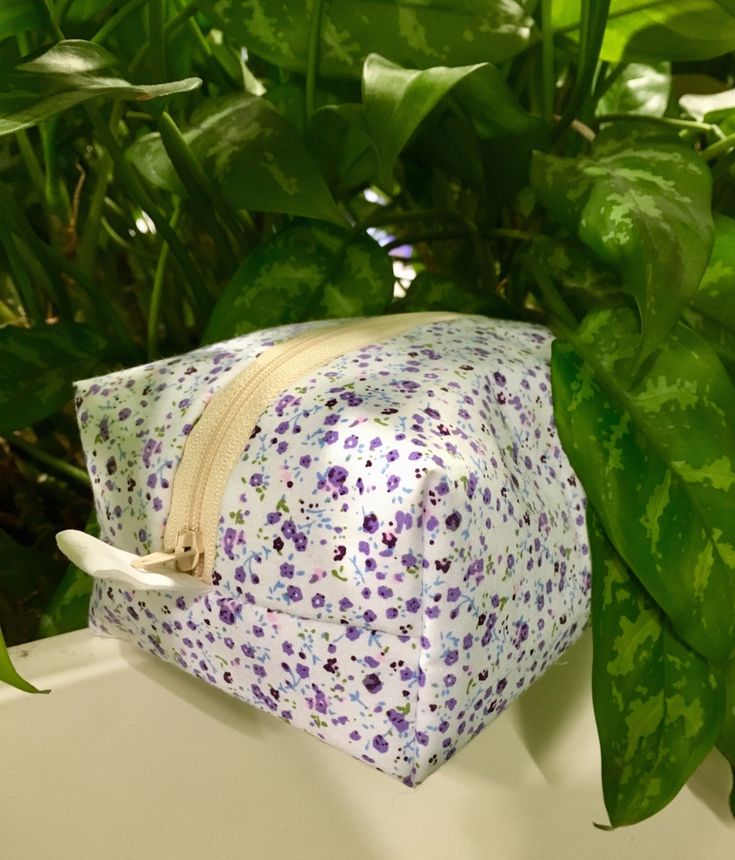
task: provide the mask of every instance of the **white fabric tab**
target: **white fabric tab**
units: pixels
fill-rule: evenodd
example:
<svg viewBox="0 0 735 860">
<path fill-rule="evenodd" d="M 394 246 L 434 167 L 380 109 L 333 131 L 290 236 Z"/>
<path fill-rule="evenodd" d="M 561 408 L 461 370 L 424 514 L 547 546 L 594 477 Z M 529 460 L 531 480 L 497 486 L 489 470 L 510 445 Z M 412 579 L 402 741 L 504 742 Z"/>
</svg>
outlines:
<svg viewBox="0 0 735 860">
<path fill-rule="evenodd" d="M 132 566 L 132 562 L 138 560 L 139 556 L 111 546 L 92 536 L 77 530 L 64 530 L 56 534 L 57 544 L 66 557 L 83 571 L 96 578 L 112 581 L 140 590 L 204 592 L 210 588 L 205 583 L 188 573 L 181 573 L 164 566 L 160 566 L 153 569 L 139 570 Z"/>
</svg>

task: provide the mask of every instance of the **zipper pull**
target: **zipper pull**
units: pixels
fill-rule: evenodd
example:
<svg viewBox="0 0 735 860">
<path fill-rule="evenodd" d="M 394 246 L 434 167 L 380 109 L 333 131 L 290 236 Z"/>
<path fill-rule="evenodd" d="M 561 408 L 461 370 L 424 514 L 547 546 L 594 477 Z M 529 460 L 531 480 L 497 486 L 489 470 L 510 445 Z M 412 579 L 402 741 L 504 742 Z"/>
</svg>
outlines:
<svg viewBox="0 0 735 860">
<path fill-rule="evenodd" d="M 186 572 L 193 571 L 197 566 L 203 551 L 203 542 L 201 534 L 198 530 L 184 529 L 179 532 L 175 548 L 172 552 L 154 552 L 142 557 L 138 558 L 131 562 L 132 566 L 139 570 L 148 570 L 164 564 L 173 563 L 179 571 Z"/>
</svg>

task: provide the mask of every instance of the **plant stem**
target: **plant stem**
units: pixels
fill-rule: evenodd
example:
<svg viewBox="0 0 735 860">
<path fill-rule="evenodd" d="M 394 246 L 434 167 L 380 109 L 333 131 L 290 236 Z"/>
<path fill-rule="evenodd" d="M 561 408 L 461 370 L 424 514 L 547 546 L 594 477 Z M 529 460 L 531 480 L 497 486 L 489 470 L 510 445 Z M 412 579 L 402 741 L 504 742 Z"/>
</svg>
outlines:
<svg viewBox="0 0 735 860">
<path fill-rule="evenodd" d="M 110 153 L 105 150 L 99 159 L 96 176 L 91 197 L 89 210 L 85 222 L 78 254 L 80 267 L 83 272 L 90 277 L 93 276 L 98 248 L 102 213 L 109 183 L 112 175 L 113 162 Z M 110 130 L 114 134 L 120 121 L 123 109 L 122 100 L 117 100 L 113 106 L 110 123 Z"/>
<path fill-rule="evenodd" d="M 183 273 L 190 290 L 195 312 L 204 319 L 208 318 L 211 308 L 211 301 L 204 287 L 201 276 L 195 264 L 166 219 L 165 215 L 160 212 L 141 183 L 116 140 L 94 106 L 88 105 L 88 111 L 100 140 L 111 156 L 115 166 L 124 182 L 130 195 L 151 218 L 162 237 L 169 245 Z"/>
<path fill-rule="evenodd" d="M 164 28 L 165 37 L 169 37 L 193 15 L 198 11 L 199 4 L 199 0 L 191 0 L 180 12 L 167 22 Z M 146 56 L 149 49 L 148 45 L 144 44 L 139 49 L 129 64 L 128 69 L 130 73 L 134 72 L 140 65 L 143 60 Z M 141 5 L 147 1 L 142 0 Z"/>
<path fill-rule="evenodd" d="M 86 472 L 73 465 L 50 454 L 46 451 L 16 435 L 5 437 L 10 446 L 19 449 L 40 463 L 86 487 L 90 487 L 90 481 Z"/>
<path fill-rule="evenodd" d="M 17 143 L 30 178 L 34 186 L 39 193 L 42 201 L 45 205 L 45 182 L 44 175 L 34 151 L 26 129 L 16 132 Z"/>
<path fill-rule="evenodd" d="M 167 262 L 170 250 L 168 244 L 162 244 L 155 272 L 149 307 L 147 330 L 147 355 L 149 362 L 157 357 L 157 330 Z M 177 200 L 170 222 L 172 228 L 176 229 L 181 213 L 181 201 Z"/>
<path fill-rule="evenodd" d="M 596 120 L 601 124 L 624 121 L 632 121 L 647 122 L 673 128 L 697 130 L 697 131 L 717 133 L 719 131 L 715 125 L 689 120 L 674 118 L 622 113 L 601 114 Z"/>
<path fill-rule="evenodd" d="M 563 330 L 573 331 L 578 327 L 578 321 L 557 290 L 547 272 L 537 260 L 529 260 L 529 267 L 543 298 L 547 312 L 562 324 Z"/>
<path fill-rule="evenodd" d="M 713 159 L 727 152 L 735 146 L 735 134 L 731 134 L 705 148 L 701 153 L 702 157 L 708 161 Z"/>
<path fill-rule="evenodd" d="M 316 110 L 316 82 L 318 73 L 321 37 L 323 18 L 326 0 L 312 0 L 312 5 L 309 23 L 306 69 L 305 96 L 306 114 L 306 123 Z"/>
<path fill-rule="evenodd" d="M 42 323 L 45 316 L 40 302 L 23 260 L 15 244 L 15 238 L 12 233 L 3 230 L 0 234 L 0 242 L 5 249 L 14 284 L 21 302 L 24 312 L 31 321 L 36 324 Z"/>
<path fill-rule="evenodd" d="M 149 10 L 149 38 L 151 69 L 155 82 L 162 82 L 166 80 L 166 40 L 164 31 L 165 23 L 165 15 L 164 0 L 149 0 L 148 6 Z"/>
<path fill-rule="evenodd" d="M 39 260 L 41 264 L 39 271 L 43 272 L 43 281 L 50 300 L 55 303 L 65 316 L 71 316 L 71 310 L 67 294 L 56 267 L 48 262 L 48 256 L 46 252 L 53 253 L 52 249 L 38 237 L 28 221 L 26 216 L 2 181 L 0 181 L 0 222 L 24 244 L 30 254 Z"/>
<path fill-rule="evenodd" d="M 542 49 L 543 102 L 543 115 L 549 122 L 552 118 L 555 88 L 554 63 L 554 47 L 552 21 L 552 0 L 541 0 Z"/>
<path fill-rule="evenodd" d="M 130 0 L 119 8 L 94 35 L 90 39 L 93 43 L 100 44 L 104 42 L 113 31 L 131 15 L 143 6 L 149 0 Z"/>
</svg>

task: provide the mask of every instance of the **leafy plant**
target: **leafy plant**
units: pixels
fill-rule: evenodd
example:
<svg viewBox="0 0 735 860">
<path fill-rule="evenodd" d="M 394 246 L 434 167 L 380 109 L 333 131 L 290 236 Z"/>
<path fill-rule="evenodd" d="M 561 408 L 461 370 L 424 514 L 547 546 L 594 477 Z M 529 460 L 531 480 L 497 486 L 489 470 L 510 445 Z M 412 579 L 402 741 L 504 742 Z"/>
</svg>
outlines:
<svg viewBox="0 0 735 860">
<path fill-rule="evenodd" d="M 0 576 L 0 623 L 10 643 L 72 629 L 83 623 L 89 580 L 56 557 L 52 535 L 63 526 L 95 528 L 71 402 L 71 380 L 271 325 L 306 319 L 443 308 L 547 323 L 556 334 L 551 365 L 555 411 L 562 443 L 587 492 L 593 579 L 593 697 L 602 751 L 604 796 L 613 827 L 640 821 L 668 803 L 714 744 L 735 765 L 735 65 L 735 2 L 707 0 L 644 3 L 627 0 L 436 0 L 428 5 L 398 0 L 283 0 L 262 5 L 245 0 L 9 1 L 0 8 L 0 476 L 0 539 L 8 562 Z M 34 690 L 15 673 L 0 638 L 0 680 Z"/>
</svg>

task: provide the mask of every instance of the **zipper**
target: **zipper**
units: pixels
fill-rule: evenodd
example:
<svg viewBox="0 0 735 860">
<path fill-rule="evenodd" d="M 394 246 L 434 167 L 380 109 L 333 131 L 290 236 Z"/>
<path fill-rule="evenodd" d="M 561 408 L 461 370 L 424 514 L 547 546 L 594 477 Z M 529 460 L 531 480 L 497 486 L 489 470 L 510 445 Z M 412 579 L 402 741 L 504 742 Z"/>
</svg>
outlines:
<svg viewBox="0 0 735 860">
<path fill-rule="evenodd" d="M 458 314 L 447 312 L 425 312 L 392 315 L 339 324 L 306 332 L 268 348 L 212 397 L 188 436 L 172 487 L 172 501 L 164 533 L 164 550 L 133 560 L 132 566 L 142 571 L 173 563 L 179 571 L 190 573 L 210 584 L 216 549 L 221 502 L 228 479 L 250 438 L 260 416 L 280 392 L 300 378 L 331 360 L 344 354 L 388 339 L 418 326 L 455 318 Z"/>
</svg>

